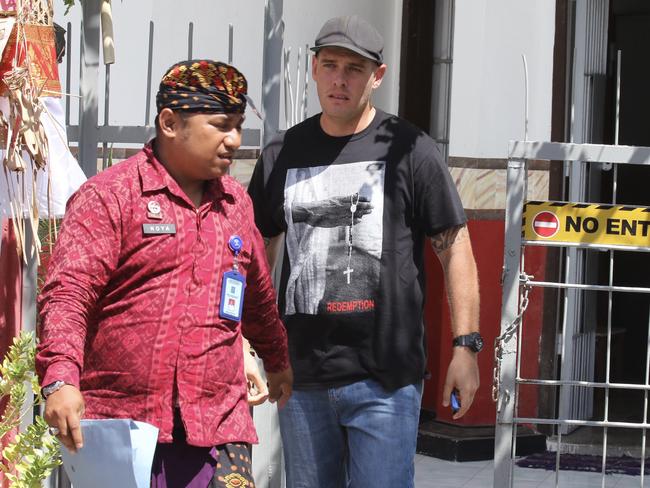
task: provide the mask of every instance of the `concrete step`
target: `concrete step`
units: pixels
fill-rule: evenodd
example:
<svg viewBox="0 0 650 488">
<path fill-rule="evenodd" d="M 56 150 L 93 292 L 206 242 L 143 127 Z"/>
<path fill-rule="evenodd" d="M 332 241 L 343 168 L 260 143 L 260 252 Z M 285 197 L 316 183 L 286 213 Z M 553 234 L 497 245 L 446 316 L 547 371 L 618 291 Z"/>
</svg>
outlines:
<svg viewBox="0 0 650 488">
<path fill-rule="evenodd" d="M 494 426 L 462 426 L 431 420 L 426 420 L 420 423 L 417 446 L 417 453 L 441 459 L 460 462 L 490 460 L 494 458 L 494 446 L 495 430 Z M 517 432 L 517 456 L 522 456 L 546 450 L 546 437 L 542 434 L 537 433 L 526 427 L 519 426 Z"/>
</svg>

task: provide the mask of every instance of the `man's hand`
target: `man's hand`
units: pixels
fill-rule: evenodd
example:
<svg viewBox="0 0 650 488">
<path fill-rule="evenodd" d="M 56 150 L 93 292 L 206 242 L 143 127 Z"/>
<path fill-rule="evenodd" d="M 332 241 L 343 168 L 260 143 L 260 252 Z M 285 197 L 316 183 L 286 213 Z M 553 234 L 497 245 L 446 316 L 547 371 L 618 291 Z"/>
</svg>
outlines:
<svg viewBox="0 0 650 488">
<path fill-rule="evenodd" d="M 331 228 L 341 226 L 350 226 L 353 217 L 355 226 L 361 221 L 362 217 L 372 212 L 374 207 L 366 196 L 353 195 L 345 196 L 333 197 L 323 200 L 312 202 L 298 203 L 294 203 L 292 207 L 292 218 L 294 222 L 303 222 L 315 227 Z M 354 212 L 351 211 L 354 203 Z"/>
<path fill-rule="evenodd" d="M 44 417 L 48 425 L 57 428 L 60 432 L 56 435 L 60 441 L 69 451 L 74 452 L 83 447 L 83 438 L 80 425 L 80 421 L 84 414 L 85 406 L 82 394 L 76 387 L 66 384 L 58 390 L 49 395 L 46 401 Z"/>
<path fill-rule="evenodd" d="M 291 395 L 292 391 L 293 377 L 293 373 L 291 367 L 290 367 L 281 372 L 275 373 L 267 373 L 267 376 L 269 388 L 269 398 L 272 403 L 277 401 L 279 408 L 283 408 Z"/>
<path fill-rule="evenodd" d="M 466 347 L 454 347 L 452 360 L 449 365 L 443 392 L 443 406 L 448 408 L 450 401 L 450 396 L 454 388 L 458 391 L 458 398 L 461 404 L 460 410 L 452 416 L 453 419 L 459 419 L 468 411 L 473 402 L 474 397 L 480 383 L 477 359 L 477 354 Z"/>
<path fill-rule="evenodd" d="M 248 391 L 248 397 L 247 397 L 249 406 L 254 406 L 262 404 L 267 400 L 269 393 L 267 386 L 261 375 L 256 359 L 251 353 L 244 350 L 244 367 L 247 381 Z"/>
</svg>

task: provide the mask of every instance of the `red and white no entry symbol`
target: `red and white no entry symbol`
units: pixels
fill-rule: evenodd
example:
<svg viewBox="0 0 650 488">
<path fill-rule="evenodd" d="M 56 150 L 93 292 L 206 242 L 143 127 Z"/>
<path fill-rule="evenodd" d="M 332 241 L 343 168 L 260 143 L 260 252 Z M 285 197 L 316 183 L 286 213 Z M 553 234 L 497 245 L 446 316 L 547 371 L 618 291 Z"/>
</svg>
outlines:
<svg viewBox="0 0 650 488">
<path fill-rule="evenodd" d="M 559 220 L 554 213 L 547 211 L 539 212 L 533 219 L 532 224 L 533 231 L 539 236 L 543 238 L 549 238 L 554 236 L 558 231 L 560 227 Z"/>
</svg>

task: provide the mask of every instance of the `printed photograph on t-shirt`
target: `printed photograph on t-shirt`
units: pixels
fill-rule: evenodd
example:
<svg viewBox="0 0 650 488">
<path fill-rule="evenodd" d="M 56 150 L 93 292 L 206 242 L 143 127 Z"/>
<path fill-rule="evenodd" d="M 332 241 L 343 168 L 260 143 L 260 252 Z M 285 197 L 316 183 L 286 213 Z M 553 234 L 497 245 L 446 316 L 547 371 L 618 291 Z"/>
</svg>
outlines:
<svg viewBox="0 0 650 488">
<path fill-rule="evenodd" d="M 374 312 L 376 291 L 379 285 L 380 263 L 382 248 L 385 161 L 365 161 L 343 164 L 288 169 L 284 192 L 285 216 L 287 223 L 286 244 L 291 269 L 286 288 L 286 314 L 332 314 Z"/>
</svg>

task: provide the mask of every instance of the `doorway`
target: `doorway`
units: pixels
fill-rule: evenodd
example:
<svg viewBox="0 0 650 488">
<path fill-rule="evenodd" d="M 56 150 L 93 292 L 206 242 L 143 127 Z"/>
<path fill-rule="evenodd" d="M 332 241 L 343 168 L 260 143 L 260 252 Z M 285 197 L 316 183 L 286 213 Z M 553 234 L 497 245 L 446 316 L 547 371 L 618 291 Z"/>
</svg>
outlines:
<svg viewBox="0 0 650 488">
<path fill-rule="evenodd" d="M 650 3 L 642 0 L 610 0 L 608 67 L 604 133 L 605 143 L 616 144 L 616 85 L 618 52 L 621 51 L 620 98 L 618 144 L 634 146 L 650 146 L 650 132 L 647 128 L 647 115 L 650 111 L 650 92 L 647 81 L 650 70 L 647 59 L 650 42 Z M 648 346 L 648 330 L 650 326 L 650 295 L 638 293 L 614 293 L 612 298 L 611 349 L 609 367 L 611 383 L 646 383 L 646 361 Z M 650 168 L 636 165 L 619 165 L 617 174 L 607 167 L 602 170 L 598 202 L 612 202 L 614 183 L 616 179 L 616 204 L 650 207 L 650 192 L 647 185 L 650 180 Z M 650 287 L 650 252 L 614 251 L 613 256 L 613 284 L 621 286 Z M 614 389 L 610 391 L 609 419 L 613 421 L 640 422 L 644 420 L 644 391 Z M 607 341 L 607 294 L 603 293 L 598 296 L 597 333 L 600 343 Z M 607 357 L 605 344 L 598 344 L 596 364 L 604 365 L 596 370 L 597 381 L 604 380 Z M 599 279 L 601 283 L 607 282 L 609 269 L 609 253 L 599 253 Z M 594 413 L 596 419 L 604 416 L 603 391 L 597 393 Z M 629 431 L 623 442 L 633 436 L 638 444 L 640 433 Z"/>
</svg>

